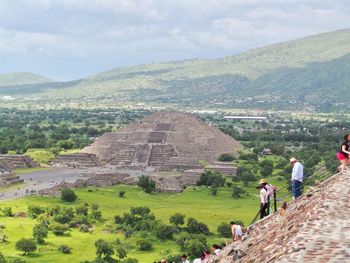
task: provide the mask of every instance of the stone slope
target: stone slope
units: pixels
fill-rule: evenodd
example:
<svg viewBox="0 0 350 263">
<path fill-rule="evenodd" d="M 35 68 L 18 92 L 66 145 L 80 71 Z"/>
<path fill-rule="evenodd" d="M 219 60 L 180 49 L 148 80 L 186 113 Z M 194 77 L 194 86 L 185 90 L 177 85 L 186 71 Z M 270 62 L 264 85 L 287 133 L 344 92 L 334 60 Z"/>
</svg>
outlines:
<svg viewBox="0 0 350 263">
<path fill-rule="evenodd" d="M 158 112 L 146 117 L 139 122 L 130 124 L 124 127 L 117 132 L 106 133 L 91 145 L 83 149 L 81 152 L 94 154 L 101 160 L 102 164 L 117 166 L 140 167 L 144 168 L 148 166 L 157 167 L 164 169 L 192 169 L 200 168 L 198 161 L 203 160 L 210 162 L 216 161 L 222 153 L 232 153 L 237 154 L 237 150 L 241 148 L 241 144 L 222 132 L 216 128 L 208 125 L 194 115 L 176 112 Z"/>
<path fill-rule="evenodd" d="M 221 262 L 289 262 L 350 262 L 350 207 L 349 203 L 350 193 L 350 172 L 344 175 L 337 175 L 332 177 L 310 191 L 294 202 L 290 203 L 285 214 L 281 213 L 276 213 L 258 222 L 250 228 L 250 234 L 245 237 L 243 241 L 239 241 L 230 245 L 218 256 L 213 256 L 205 261 L 206 263 Z"/>
</svg>

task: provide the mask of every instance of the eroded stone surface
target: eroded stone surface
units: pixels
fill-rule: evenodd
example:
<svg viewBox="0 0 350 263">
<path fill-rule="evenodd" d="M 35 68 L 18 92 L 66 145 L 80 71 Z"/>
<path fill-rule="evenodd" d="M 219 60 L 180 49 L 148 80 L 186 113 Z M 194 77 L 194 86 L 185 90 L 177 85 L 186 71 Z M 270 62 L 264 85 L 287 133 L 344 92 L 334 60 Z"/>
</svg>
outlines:
<svg viewBox="0 0 350 263">
<path fill-rule="evenodd" d="M 350 195 L 350 174 L 349 172 L 344 175 L 336 175 L 319 185 L 303 196 L 288 205 L 287 211 L 284 215 L 276 213 L 258 222 L 251 227 L 249 236 L 243 241 L 236 242 L 230 245 L 218 256 L 213 256 L 203 262 L 257 262 L 261 263 L 266 262 L 286 262 L 350 262 L 350 207 L 349 203 Z"/>
</svg>

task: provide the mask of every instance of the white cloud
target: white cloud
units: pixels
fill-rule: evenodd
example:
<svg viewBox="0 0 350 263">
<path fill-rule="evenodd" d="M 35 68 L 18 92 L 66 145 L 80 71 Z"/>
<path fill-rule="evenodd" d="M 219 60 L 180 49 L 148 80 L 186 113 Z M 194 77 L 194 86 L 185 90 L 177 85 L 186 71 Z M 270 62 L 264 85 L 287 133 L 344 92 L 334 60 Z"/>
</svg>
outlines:
<svg viewBox="0 0 350 263">
<path fill-rule="evenodd" d="M 134 63 L 143 63 L 160 59 L 168 60 L 202 56 L 209 57 L 233 54 L 247 49 L 317 33 L 350 27 L 350 5 L 348 0 L 226 0 L 78 0 L 14 0 L 12 1 L 0 1 L 0 55 L 5 56 L 18 56 L 14 63 L 31 65 L 28 61 L 35 57 L 41 60 L 43 69 L 50 68 L 51 59 L 67 60 L 73 57 L 95 62 L 96 70 L 112 65 L 120 65 Z M 78 59 L 74 68 L 79 67 L 83 71 L 76 74 L 84 75 L 94 70 L 90 67 L 89 72 L 83 73 L 86 63 L 82 62 L 80 67 Z M 6 65 L 0 65 L 0 72 L 6 71 Z"/>
</svg>

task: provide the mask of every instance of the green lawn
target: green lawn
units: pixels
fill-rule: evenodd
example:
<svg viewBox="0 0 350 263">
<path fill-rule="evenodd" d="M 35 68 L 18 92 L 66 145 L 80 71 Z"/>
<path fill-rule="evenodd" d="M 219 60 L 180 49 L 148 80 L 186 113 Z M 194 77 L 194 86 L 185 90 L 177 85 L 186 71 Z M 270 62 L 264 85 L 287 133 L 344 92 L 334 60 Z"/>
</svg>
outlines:
<svg viewBox="0 0 350 263">
<path fill-rule="evenodd" d="M 193 217 L 209 226 L 210 231 L 215 234 L 208 238 L 208 245 L 225 240 L 216 235 L 216 227 L 222 222 L 228 222 L 235 219 L 242 220 L 247 226 L 259 209 L 258 190 L 255 189 L 255 183 L 244 189 L 250 194 L 244 198 L 236 199 L 231 198 L 231 188 L 220 188 L 217 196 L 212 196 L 209 189 L 202 187 L 190 187 L 182 193 L 176 194 L 163 193 L 147 194 L 135 187 L 119 185 L 111 188 L 91 188 L 94 192 L 89 192 L 85 189 L 76 190 L 79 199 L 73 204 L 63 203 L 59 198 L 37 197 L 27 197 L 22 199 L 2 202 L 1 206 L 12 206 L 13 212 L 26 211 L 29 205 L 51 206 L 55 204 L 63 204 L 73 206 L 85 203 L 98 203 L 102 213 L 103 221 L 96 224 L 92 234 L 80 232 L 75 228 L 65 236 L 55 236 L 50 232 L 46 245 L 39 246 L 39 250 L 29 256 L 23 257 L 20 252 L 15 250 L 15 242 L 22 237 L 32 237 L 32 228 L 37 222 L 30 218 L 0 218 L 0 223 L 6 226 L 4 233 L 9 236 L 9 243 L 0 245 L 0 251 L 6 256 L 25 258 L 29 262 L 79 262 L 83 260 L 92 260 L 95 256 L 94 242 L 100 238 L 111 241 L 118 238 L 128 246 L 128 257 L 136 258 L 141 262 L 152 262 L 170 254 L 181 253 L 174 241 L 160 242 L 152 236 L 147 237 L 153 241 L 153 250 L 149 252 L 141 252 L 135 247 L 136 241 L 141 237 L 135 236 L 124 240 L 123 235 L 110 233 L 104 230 L 113 225 L 113 216 L 129 211 L 130 207 L 141 206 L 148 206 L 159 220 L 160 218 L 164 223 L 169 224 L 169 216 L 177 212 L 184 214 L 188 217 Z M 57 247 L 62 244 L 66 244 L 73 248 L 71 254 L 66 255 L 57 253 Z M 126 191 L 125 198 L 118 198 L 118 191 Z M 271 180 L 278 184 L 283 185 L 284 183 Z"/>
</svg>

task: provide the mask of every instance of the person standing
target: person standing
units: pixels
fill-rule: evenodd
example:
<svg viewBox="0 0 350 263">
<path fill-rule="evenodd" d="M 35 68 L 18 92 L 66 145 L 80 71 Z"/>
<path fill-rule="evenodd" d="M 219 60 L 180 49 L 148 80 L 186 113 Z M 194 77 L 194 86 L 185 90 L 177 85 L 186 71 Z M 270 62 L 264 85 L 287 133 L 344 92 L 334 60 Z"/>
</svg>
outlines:
<svg viewBox="0 0 350 263">
<path fill-rule="evenodd" d="M 342 172 L 343 172 L 350 163 L 349 154 L 350 156 L 350 134 L 346 134 L 343 139 L 344 139 L 340 149 L 337 153 L 337 157 L 341 164 L 339 171 Z"/>
<path fill-rule="evenodd" d="M 264 185 L 262 184 L 258 184 L 260 185 L 255 188 L 260 189 L 260 219 L 261 219 L 267 216 L 267 202 L 268 194 L 266 189 Z"/>
<path fill-rule="evenodd" d="M 270 209 L 271 197 L 274 197 L 274 202 L 275 212 L 277 211 L 276 202 L 276 187 L 269 183 L 264 179 L 260 179 L 260 185 L 262 184 L 266 190 L 267 192 L 267 207 L 266 212 L 267 210 L 267 215 L 271 214 L 270 213 Z"/>
<path fill-rule="evenodd" d="M 290 159 L 290 163 L 293 167 L 292 172 L 292 177 L 291 179 L 292 183 L 292 187 L 293 199 L 295 199 L 301 196 L 301 190 L 303 178 L 303 165 L 294 157 Z"/>
</svg>

